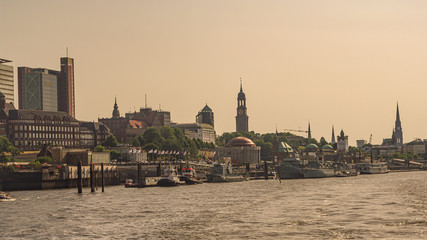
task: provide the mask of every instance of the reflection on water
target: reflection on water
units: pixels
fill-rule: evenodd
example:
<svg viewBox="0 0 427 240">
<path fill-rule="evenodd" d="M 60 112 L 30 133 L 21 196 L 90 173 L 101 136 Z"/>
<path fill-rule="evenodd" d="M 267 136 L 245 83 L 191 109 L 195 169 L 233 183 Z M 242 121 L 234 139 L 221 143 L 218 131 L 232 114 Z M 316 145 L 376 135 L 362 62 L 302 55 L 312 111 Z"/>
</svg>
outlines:
<svg viewBox="0 0 427 240">
<path fill-rule="evenodd" d="M 156 239 L 160 238 L 175 239 L 286 239 L 331 239 L 356 238 L 360 239 L 383 238 L 395 238 L 423 239 L 427 238 L 427 208 L 425 202 L 427 198 L 427 172 L 412 172 L 410 173 L 393 173 L 382 175 L 365 175 L 347 178 L 301 179 L 286 180 L 281 183 L 271 180 L 267 181 L 263 180 L 233 183 L 206 184 L 165 188 L 126 189 L 122 186 L 108 187 L 104 193 L 91 194 L 89 189 L 84 189 L 84 194 L 78 195 L 76 189 L 12 192 L 12 196 L 18 199 L 14 202 L 0 203 L 0 228 L 2 232 L 1 238 L 26 238 L 31 239 L 66 238 Z"/>
</svg>

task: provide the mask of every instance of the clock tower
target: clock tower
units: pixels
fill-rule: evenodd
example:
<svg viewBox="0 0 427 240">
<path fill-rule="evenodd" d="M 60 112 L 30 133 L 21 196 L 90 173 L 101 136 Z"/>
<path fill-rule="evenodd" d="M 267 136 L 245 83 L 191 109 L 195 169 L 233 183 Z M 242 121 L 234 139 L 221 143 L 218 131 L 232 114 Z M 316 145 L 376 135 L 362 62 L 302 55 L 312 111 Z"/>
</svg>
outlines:
<svg viewBox="0 0 427 240">
<path fill-rule="evenodd" d="M 238 94 L 237 103 L 237 107 L 236 126 L 236 131 L 239 132 L 248 132 L 248 118 L 246 104 L 246 98 L 244 93 L 242 89 L 242 83 L 240 79 L 240 91 Z"/>
</svg>

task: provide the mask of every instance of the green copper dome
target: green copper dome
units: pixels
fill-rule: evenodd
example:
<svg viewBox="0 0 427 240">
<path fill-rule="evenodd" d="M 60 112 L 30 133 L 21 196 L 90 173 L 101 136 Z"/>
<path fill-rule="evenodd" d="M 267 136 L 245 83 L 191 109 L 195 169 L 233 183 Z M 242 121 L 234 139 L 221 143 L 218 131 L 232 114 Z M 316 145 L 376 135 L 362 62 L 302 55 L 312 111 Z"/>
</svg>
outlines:
<svg viewBox="0 0 427 240">
<path fill-rule="evenodd" d="M 306 146 L 306 149 L 309 150 L 317 150 L 318 148 L 318 146 L 314 144 L 310 144 Z"/>
<path fill-rule="evenodd" d="M 322 149 L 334 150 L 333 149 L 333 147 L 331 145 L 327 144 L 326 143 L 323 147 L 322 145 Z"/>
</svg>

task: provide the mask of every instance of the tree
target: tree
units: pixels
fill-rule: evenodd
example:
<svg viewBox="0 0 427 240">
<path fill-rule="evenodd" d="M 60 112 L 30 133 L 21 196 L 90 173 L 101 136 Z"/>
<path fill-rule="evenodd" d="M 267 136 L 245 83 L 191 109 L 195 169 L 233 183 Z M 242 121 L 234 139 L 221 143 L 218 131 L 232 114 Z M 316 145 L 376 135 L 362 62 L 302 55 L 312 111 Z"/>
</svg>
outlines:
<svg viewBox="0 0 427 240">
<path fill-rule="evenodd" d="M 102 144 L 103 146 L 111 148 L 112 147 L 116 147 L 118 144 L 118 142 L 115 136 L 113 135 L 109 135 L 104 143 Z"/>
<path fill-rule="evenodd" d="M 182 147 L 180 143 L 175 139 L 167 139 L 164 144 L 163 147 L 164 150 L 181 151 L 182 151 Z"/>
<path fill-rule="evenodd" d="M 160 130 L 161 135 L 165 140 L 169 140 L 169 139 L 173 140 L 176 139 L 174 130 L 171 127 L 167 126 L 163 126 Z"/>
<path fill-rule="evenodd" d="M 106 150 L 104 146 L 100 145 L 99 145 L 95 147 L 94 150 L 96 152 L 105 152 Z"/>
<path fill-rule="evenodd" d="M 11 153 L 13 157 L 19 154 L 19 149 L 15 148 L 7 138 L 3 137 L 0 136 L 0 161 L 4 162 L 8 159 L 5 157 L 5 153 Z"/>
<path fill-rule="evenodd" d="M 157 145 L 156 147 L 156 145 L 152 143 L 149 143 L 145 145 L 144 148 L 147 152 L 151 150 L 157 150 L 159 149 Z"/>
<path fill-rule="evenodd" d="M 111 149 L 110 154 L 111 159 L 119 160 L 121 156 L 120 152 L 116 150 L 112 150 Z"/>
<path fill-rule="evenodd" d="M 45 164 L 43 163 L 50 164 L 52 163 L 52 161 L 51 157 L 47 156 L 40 156 L 42 157 L 37 157 L 36 161 L 40 163 L 41 164 Z"/>
<path fill-rule="evenodd" d="M 322 138 L 321 136 L 319 143 L 319 147 L 323 147 L 323 146 L 328 144 L 328 143 L 323 136 Z"/>
<path fill-rule="evenodd" d="M 160 133 L 159 129 L 153 127 L 149 127 L 143 134 L 144 144 L 150 143 L 154 143 L 156 140 L 161 142 L 162 135 Z"/>
<path fill-rule="evenodd" d="M 138 139 L 139 138 L 135 138 L 132 140 L 132 144 L 131 145 L 135 147 L 140 147 L 141 145 L 141 144 Z"/>
</svg>

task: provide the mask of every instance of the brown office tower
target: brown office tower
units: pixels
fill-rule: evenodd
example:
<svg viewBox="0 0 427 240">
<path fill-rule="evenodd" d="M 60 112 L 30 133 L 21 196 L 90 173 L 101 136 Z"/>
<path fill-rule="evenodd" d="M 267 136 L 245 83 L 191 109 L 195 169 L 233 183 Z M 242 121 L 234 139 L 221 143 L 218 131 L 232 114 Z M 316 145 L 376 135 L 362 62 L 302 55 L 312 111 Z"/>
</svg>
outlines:
<svg viewBox="0 0 427 240">
<path fill-rule="evenodd" d="M 58 84 L 58 111 L 62 111 L 67 113 L 73 117 L 75 117 L 75 102 L 74 79 L 74 59 L 66 57 L 60 58 L 61 66 L 61 73 L 60 78 Z"/>
</svg>

